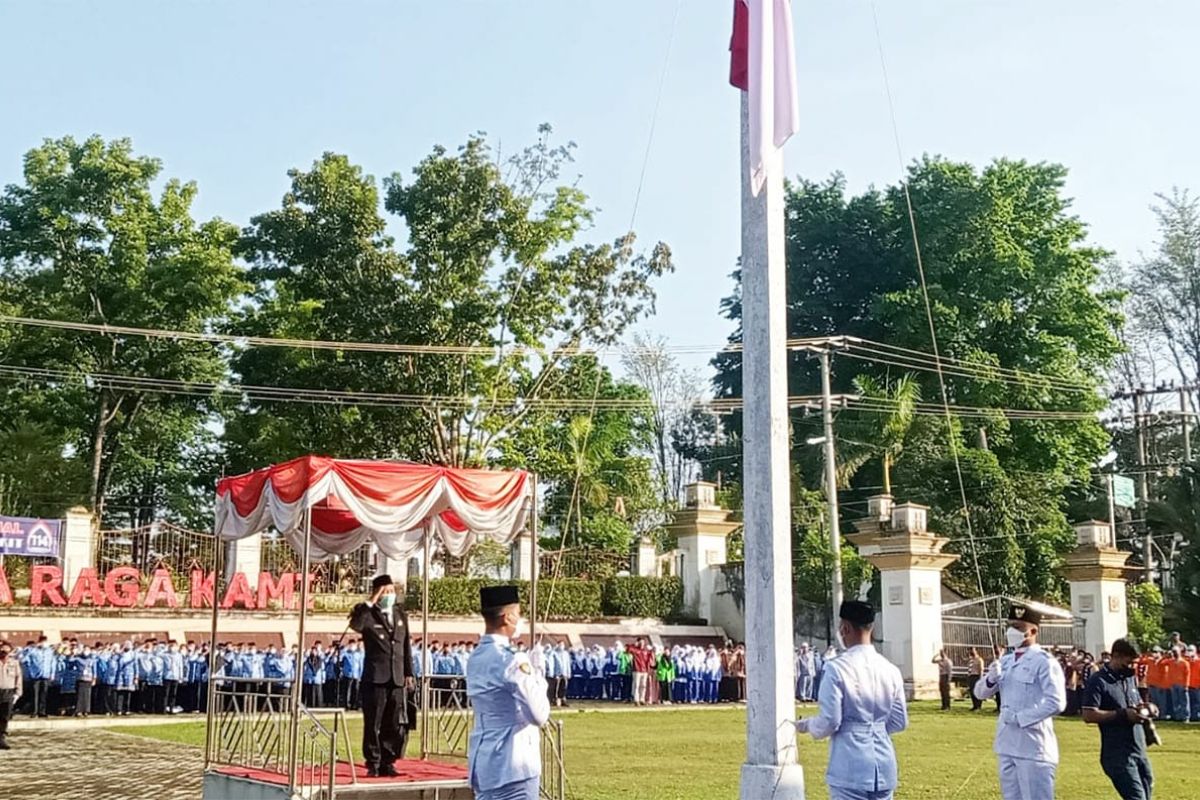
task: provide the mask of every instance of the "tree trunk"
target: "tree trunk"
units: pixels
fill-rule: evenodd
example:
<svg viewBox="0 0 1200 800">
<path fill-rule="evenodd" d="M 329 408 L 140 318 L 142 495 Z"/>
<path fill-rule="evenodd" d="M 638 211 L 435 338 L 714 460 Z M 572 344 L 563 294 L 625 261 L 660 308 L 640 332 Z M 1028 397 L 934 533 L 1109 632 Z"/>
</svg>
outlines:
<svg viewBox="0 0 1200 800">
<path fill-rule="evenodd" d="M 109 396 L 106 390 L 100 388 L 97 412 L 96 423 L 92 446 L 92 459 L 89 489 L 89 505 L 97 520 L 102 519 L 103 505 L 103 496 L 101 490 L 101 480 L 105 439 L 108 425 L 111 420 Z"/>
</svg>

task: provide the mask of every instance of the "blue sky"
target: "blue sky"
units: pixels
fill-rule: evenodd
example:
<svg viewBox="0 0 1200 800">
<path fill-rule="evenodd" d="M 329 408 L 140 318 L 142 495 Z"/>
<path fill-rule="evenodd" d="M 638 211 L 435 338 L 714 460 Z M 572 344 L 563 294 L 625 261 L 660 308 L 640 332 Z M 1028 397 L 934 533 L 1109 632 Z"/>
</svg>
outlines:
<svg viewBox="0 0 1200 800">
<path fill-rule="evenodd" d="M 21 2 L 0 0 L 0 184 L 18 180 L 21 154 L 47 136 L 132 136 L 138 151 L 163 158 L 166 174 L 199 182 L 198 214 L 245 222 L 251 214 L 277 206 L 290 167 L 307 165 L 324 150 L 343 151 L 377 177 L 409 168 L 435 144 L 457 145 L 474 131 L 485 131 L 507 151 L 529 143 L 543 120 L 579 146 L 576 169 L 601 212 L 592 238 L 610 239 L 628 226 L 676 0 L 574 0 L 327 2 Z M 1182 1 L 1133 3 L 1126 0 L 877 0 L 906 157 L 928 152 L 980 163 L 1000 155 L 1062 162 L 1072 169 L 1068 187 L 1095 240 L 1128 260 L 1154 245 L 1153 194 L 1176 185 L 1200 190 L 1200 164 L 1194 145 L 1200 114 L 1192 55 L 1200 25 L 1200 3 Z M 674 249 L 678 272 L 660 284 L 659 314 L 644 327 L 680 345 L 720 343 L 730 328 L 717 314 L 738 249 L 737 95 L 726 83 L 730 11 L 728 0 L 683 0 L 636 223 L 642 241 L 665 240 Z M 802 132 L 786 149 L 788 173 L 819 177 L 840 169 L 854 190 L 894 181 L 899 174 L 868 0 L 798 0 L 795 4 Z"/>
</svg>

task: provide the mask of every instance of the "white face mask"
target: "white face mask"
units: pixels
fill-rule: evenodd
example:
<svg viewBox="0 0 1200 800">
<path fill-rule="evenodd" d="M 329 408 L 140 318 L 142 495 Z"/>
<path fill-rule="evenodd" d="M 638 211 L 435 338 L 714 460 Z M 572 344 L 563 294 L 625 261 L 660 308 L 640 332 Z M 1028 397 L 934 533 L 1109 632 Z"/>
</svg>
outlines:
<svg viewBox="0 0 1200 800">
<path fill-rule="evenodd" d="M 1013 627 L 1009 627 L 1006 631 L 1006 639 L 1009 646 L 1013 648 L 1019 648 L 1024 642 L 1026 638 L 1026 633 Z"/>
<path fill-rule="evenodd" d="M 523 617 L 518 619 L 512 638 L 517 639 L 522 638 L 526 631 L 526 621 Z"/>
</svg>

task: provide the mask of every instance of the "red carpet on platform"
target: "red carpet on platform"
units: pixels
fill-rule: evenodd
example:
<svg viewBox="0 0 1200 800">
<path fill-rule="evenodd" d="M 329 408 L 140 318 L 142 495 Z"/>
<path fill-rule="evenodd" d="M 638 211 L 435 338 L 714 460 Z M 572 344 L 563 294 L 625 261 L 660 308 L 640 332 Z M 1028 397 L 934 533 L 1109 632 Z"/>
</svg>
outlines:
<svg viewBox="0 0 1200 800">
<path fill-rule="evenodd" d="M 468 773 L 465 765 L 451 764 L 410 759 L 396 761 L 397 777 L 368 778 L 365 767 L 359 764 L 352 765 L 342 760 L 336 764 L 335 779 L 336 785 L 351 785 L 355 776 L 360 784 L 408 784 L 438 781 L 467 781 Z M 240 767 L 221 767 L 215 771 L 223 775 L 285 786 L 289 781 L 286 773 Z M 326 784 L 329 770 L 322 768 L 302 770 L 302 780 L 306 783 Z"/>
</svg>

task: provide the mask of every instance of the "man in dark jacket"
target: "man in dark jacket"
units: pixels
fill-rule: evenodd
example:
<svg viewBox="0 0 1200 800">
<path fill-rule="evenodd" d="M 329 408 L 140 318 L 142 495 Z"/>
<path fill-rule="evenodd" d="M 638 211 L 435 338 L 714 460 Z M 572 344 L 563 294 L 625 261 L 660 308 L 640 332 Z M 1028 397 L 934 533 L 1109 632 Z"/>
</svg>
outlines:
<svg viewBox="0 0 1200 800">
<path fill-rule="evenodd" d="M 379 575 L 372 582 L 373 594 L 369 600 L 355 606 L 350 615 L 350 627 L 361 635 L 365 653 L 360 693 L 364 718 L 363 753 L 369 776 L 396 776 L 394 761 L 403 756 L 408 737 L 406 699 L 406 692 L 414 689 L 411 645 L 407 614 L 397 602 L 396 590 L 389 575 Z"/>
</svg>

